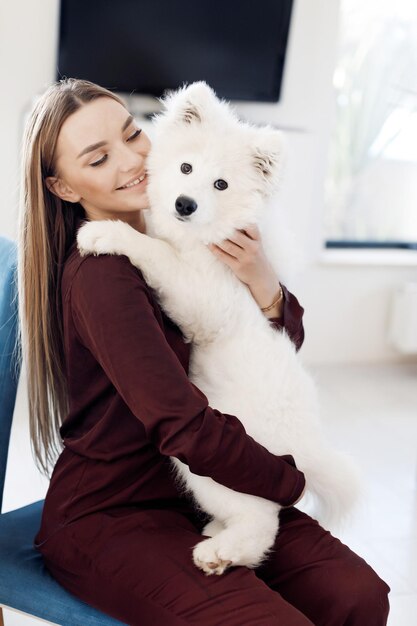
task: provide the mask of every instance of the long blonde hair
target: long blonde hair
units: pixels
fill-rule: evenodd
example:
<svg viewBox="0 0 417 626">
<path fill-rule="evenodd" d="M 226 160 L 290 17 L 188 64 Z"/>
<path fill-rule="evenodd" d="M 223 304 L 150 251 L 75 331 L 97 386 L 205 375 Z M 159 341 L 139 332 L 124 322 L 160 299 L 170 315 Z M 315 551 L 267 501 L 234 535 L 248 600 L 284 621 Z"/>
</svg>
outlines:
<svg viewBox="0 0 417 626">
<path fill-rule="evenodd" d="M 61 278 L 66 254 L 75 236 L 76 217 L 86 217 L 83 207 L 78 203 L 70 203 L 62 200 L 52 193 L 45 184 L 45 177 L 57 175 L 55 164 L 58 135 L 63 124 L 67 118 L 85 104 L 101 97 L 109 97 L 126 106 L 118 96 L 110 91 L 86 80 L 65 78 L 51 85 L 38 99 L 25 126 L 22 149 L 21 195 L 18 222 L 17 245 L 18 249 L 17 278 L 20 334 L 15 349 L 26 367 L 31 445 L 37 467 L 47 478 L 63 446 L 59 434 L 59 429 L 68 412 L 69 407 L 66 374 L 61 298 Z"/>
</svg>

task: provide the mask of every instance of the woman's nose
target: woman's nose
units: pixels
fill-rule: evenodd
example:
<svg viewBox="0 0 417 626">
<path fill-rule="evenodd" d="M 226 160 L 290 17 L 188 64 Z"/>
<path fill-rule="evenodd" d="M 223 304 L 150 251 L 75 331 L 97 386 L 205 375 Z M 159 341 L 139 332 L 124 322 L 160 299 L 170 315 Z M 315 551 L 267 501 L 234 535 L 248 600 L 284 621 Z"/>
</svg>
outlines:
<svg viewBox="0 0 417 626">
<path fill-rule="evenodd" d="M 145 160 L 145 156 L 133 150 L 129 146 L 124 146 L 121 151 L 119 156 L 120 170 L 123 171 L 128 171 L 139 168 L 143 164 Z"/>
</svg>

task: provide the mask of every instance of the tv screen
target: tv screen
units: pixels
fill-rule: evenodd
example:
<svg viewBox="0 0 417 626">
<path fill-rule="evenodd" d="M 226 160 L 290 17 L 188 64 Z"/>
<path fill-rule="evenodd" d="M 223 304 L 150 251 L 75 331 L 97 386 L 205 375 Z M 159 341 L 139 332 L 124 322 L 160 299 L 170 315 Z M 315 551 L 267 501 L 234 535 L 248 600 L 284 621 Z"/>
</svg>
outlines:
<svg viewBox="0 0 417 626">
<path fill-rule="evenodd" d="M 206 80 L 219 96 L 232 100 L 276 102 L 280 96 L 293 0 L 61 0 L 57 72 L 56 78 L 71 77 L 87 79 L 115 91 L 150 95 L 160 97 L 166 89 L 174 89 L 197 80 Z"/>
</svg>

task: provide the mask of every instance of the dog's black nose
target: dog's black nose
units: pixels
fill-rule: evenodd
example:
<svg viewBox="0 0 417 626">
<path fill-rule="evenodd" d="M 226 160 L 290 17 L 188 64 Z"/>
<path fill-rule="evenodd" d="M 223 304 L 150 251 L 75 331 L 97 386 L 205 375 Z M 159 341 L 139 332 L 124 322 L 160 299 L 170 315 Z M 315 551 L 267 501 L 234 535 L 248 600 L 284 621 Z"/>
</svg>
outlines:
<svg viewBox="0 0 417 626">
<path fill-rule="evenodd" d="M 187 216 L 193 213 L 197 208 L 197 203 L 191 198 L 184 195 L 180 195 L 176 200 L 175 204 L 176 210 L 181 216 Z"/>
</svg>

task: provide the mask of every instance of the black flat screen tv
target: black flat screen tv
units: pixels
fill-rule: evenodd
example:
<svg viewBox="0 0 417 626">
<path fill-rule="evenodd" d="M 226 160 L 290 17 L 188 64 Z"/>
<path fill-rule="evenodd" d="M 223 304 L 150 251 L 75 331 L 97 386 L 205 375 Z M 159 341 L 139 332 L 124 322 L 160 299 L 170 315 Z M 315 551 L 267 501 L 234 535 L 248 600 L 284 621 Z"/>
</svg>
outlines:
<svg viewBox="0 0 417 626">
<path fill-rule="evenodd" d="M 293 0 L 61 0 L 57 68 L 56 78 L 71 77 L 87 79 L 117 92 L 143 94 L 160 97 L 166 89 L 174 89 L 197 80 L 205 80 L 214 88 L 218 96 L 233 100 L 268 102 L 277 102 L 280 98 Z"/>
</svg>

